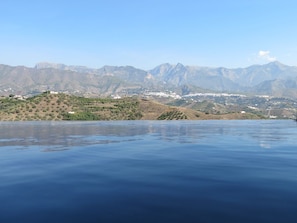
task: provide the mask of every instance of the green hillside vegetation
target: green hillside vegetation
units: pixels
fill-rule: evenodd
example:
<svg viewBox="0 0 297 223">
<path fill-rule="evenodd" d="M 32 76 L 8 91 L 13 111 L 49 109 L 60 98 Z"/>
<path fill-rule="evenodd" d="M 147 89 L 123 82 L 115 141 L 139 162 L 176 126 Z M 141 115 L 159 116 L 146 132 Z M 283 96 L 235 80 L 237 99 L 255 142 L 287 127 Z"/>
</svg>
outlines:
<svg viewBox="0 0 297 223">
<path fill-rule="evenodd" d="M 179 120 L 188 119 L 186 115 L 180 111 L 176 110 L 174 111 L 169 111 L 162 114 L 158 117 L 158 120 Z"/>
<path fill-rule="evenodd" d="M 48 91 L 42 94 L 25 100 L 19 100 L 11 97 L 7 98 L 2 98 L 0 102 L 0 110 L 1 120 L 15 121 L 20 120 L 130 120 L 141 119 L 142 115 L 138 107 L 138 101 L 131 98 L 119 99 L 118 100 L 105 98 L 88 98 L 73 96 L 65 94 L 50 94 Z"/>
<path fill-rule="evenodd" d="M 184 120 L 207 119 L 258 119 L 258 116 L 250 114 L 229 114 L 225 116 L 209 114 L 196 110 L 179 107 L 165 105 L 154 101 L 133 97 L 129 97 L 120 99 L 102 98 L 89 98 L 81 97 L 59 93 L 60 94 L 50 94 L 50 92 L 45 92 L 41 94 L 24 100 L 17 99 L 12 95 L 9 97 L 0 97 L 0 121 L 22 121 L 49 120 L 53 121 L 66 120 Z"/>
</svg>

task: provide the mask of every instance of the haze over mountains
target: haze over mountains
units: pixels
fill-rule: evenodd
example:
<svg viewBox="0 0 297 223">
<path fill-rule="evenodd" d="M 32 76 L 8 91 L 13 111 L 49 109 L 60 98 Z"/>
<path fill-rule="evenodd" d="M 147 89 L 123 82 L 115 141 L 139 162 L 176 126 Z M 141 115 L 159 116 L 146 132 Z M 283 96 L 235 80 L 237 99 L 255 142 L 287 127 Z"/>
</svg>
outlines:
<svg viewBox="0 0 297 223">
<path fill-rule="evenodd" d="M 0 65 L 0 95 L 15 94 L 20 94 L 24 95 L 37 93 L 49 90 L 85 95 L 99 95 L 103 96 L 114 95 L 123 95 L 142 94 L 147 91 L 165 91 L 169 90 L 181 95 L 202 92 L 222 92 L 235 93 L 266 94 L 271 96 L 297 98 L 297 67 L 284 65 L 276 61 L 263 65 L 255 65 L 245 68 L 230 69 L 222 67 L 217 68 L 194 66 L 186 66 L 180 63 L 175 65 L 169 64 L 162 64 L 148 71 L 129 66 L 105 66 L 99 69 L 90 68 L 82 66 L 68 66 L 63 64 L 45 63 L 39 63 L 33 68 L 21 66 L 14 67 L 7 65 Z"/>
</svg>

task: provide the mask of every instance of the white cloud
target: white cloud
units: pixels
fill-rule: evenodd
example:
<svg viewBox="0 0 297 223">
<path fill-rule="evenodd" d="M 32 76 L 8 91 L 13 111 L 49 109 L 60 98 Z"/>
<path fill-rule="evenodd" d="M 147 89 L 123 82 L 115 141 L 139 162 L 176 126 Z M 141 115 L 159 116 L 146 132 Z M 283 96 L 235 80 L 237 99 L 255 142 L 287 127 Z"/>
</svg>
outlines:
<svg viewBox="0 0 297 223">
<path fill-rule="evenodd" d="M 264 57 L 270 54 L 270 51 L 264 51 L 260 50 L 258 54 L 260 57 Z"/>
<path fill-rule="evenodd" d="M 278 60 L 275 58 L 277 57 L 274 57 L 270 55 L 270 51 L 266 51 L 260 50 L 258 53 L 258 57 L 263 60 L 271 62 L 274 61 Z"/>
</svg>

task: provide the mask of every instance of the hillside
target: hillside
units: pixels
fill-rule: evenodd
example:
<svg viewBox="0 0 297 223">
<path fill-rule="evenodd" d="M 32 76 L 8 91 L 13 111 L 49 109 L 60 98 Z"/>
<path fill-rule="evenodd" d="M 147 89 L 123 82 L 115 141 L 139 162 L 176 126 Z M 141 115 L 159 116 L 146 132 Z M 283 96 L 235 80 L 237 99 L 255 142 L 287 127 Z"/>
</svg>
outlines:
<svg viewBox="0 0 297 223">
<path fill-rule="evenodd" d="M 157 102 L 145 99 L 129 97 L 121 99 L 99 98 L 88 98 L 59 93 L 60 94 L 50 94 L 50 92 L 44 92 L 42 94 L 22 100 L 12 97 L 14 96 L 0 98 L 0 121 L 19 121 L 42 120 L 52 120 L 56 121 L 63 120 L 186 120 L 209 119 L 257 119 L 261 116 L 250 114 L 233 113 L 221 115 L 206 114 L 192 109 L 183 108 L 179 107 L 164 105 Z"/>
</svg>

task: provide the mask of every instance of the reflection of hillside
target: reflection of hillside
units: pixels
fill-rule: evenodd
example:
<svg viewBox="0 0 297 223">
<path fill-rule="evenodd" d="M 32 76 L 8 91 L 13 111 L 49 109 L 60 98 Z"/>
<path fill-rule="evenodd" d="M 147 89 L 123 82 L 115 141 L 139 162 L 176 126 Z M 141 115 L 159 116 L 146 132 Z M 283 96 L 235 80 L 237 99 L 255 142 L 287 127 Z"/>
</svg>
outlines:
<svg viewBox="0 0 297 223">
<path fill-rule="evenodd" d="M 93 136 L 103 136 L 105 139 L 112 136 L 121 137 L 125 137 L 135 135 L 144 134 L 146 133 L 145 129 L 134 128 L 132 125 L 131 127 L 124 125 L 115 125 L 102 122 L 93 123 L 89 122 L 29 122 L 21 123 L 4 123 L 0 131 L 2 140 L 2 145 L 7 146 L 28 146 L 32 145 L 47 146 L 53 146 L 57 145 L 64 146 L 77 146 L 80 144 L 88 144 L 87 140 Z"/>
<path fill-rule="evenodd" d="M 258 141 L 260 146 L 263 148 L 271 148 L 275 147 L 275 144 L 283 143 L 287 143 L 287 140 L 291 137 L 292 137 L 289 132 L 286 131 L 288 130 L 287 127 L 285 132 L 284 130 L 284 126 L 280 125 L 279 126 L 275 128 L 275 124 L 278 123 L 278 122 L 276 122 L 272 125 L 272 123 L 268 122 L 266 123 L 264 122 L 260 129 L 259 127 L 258 130 L 255 134 L 251 135 Z M 283 122 L 279 122 L 280 123 L 282 123 Z M 288 123 L 290 122 L 289 120 Z"/>
<path fill-rule="evenodd" d="M 282 143 L 286 143 L 291 136 L 287 131 L 287 126 L 284 126 L 284 123 L 289 123 L 294 124 L 293 122 L 287 121 L 267 121 L 269 120 L 261 121 L 229 121 L 199 121 L 185 122 L 181 121 L 170 124 L 164 123 L 163 127 L 156 126 L 162 140 L 170 140 L 187 143 L 199 143 L 200 140 L 205 139 L 210 141 L 207 143 L 229 144 L 235 143 L 231 140 L 237 140 L 239 144 L 241 139 L 244 147 L 244 140 L 249 141 L 251 137 L 252 140 L 258 142 L 257 144 L 264 148 L 273 148 L 273 142 Z M 295 129 L 296 125 L 291 127 Z M 278 128 L 273 127 L 278 125 Z"/>
<path fill-rule="evenodd" d="M 159 133 L 160 137 L 160 139 L 167 141 L 176 141 L 180 143 L 189 143 L 197 141 L 199 138 L 203 138 L 205 136 L 205 132 L 200 128 L 198 127 L 201 125 L 200 122 L 194 122 L 180 121 L 176 122 L 174 121 L 170 123 L 166 122 L 155 126 L 155 133 Z"/>
<path fill-rule="evenodd" d="M 205 132 L 205 128 L 197 128 L 190 122 L 181 121 L 164 122 L 128 121 L 121 121 L 117 122 L 31 122 L 3 123 L 2 127 L 0 131 L 2 139 L 0 143 L 4 146 L 17 146 L 21 147 L 40 146 L 60 146 L 69 148 L 76 146 L 114 142 L 129 139 L 129 137 L 140 136 L 140 139 L 149 134 L 157 136 L 162 140 L 184 142 L 192 142 L 205 135 L 209 134 L 209 132 Z"/>
<path fill-rule="evenodd" d="M 10 122 L 1 122 L 0 137 L 1 146 L 8 146 L 26 148 L 37 146 L 44 147 L 54 147 L 54 149 L 61 150 L 88 145 L 104 144 L 135 140 L 150 140 L 147 136 L 151 136 L 159 138 L 161 143 L 164 141 L 168 142 L 202 144 L 223 144 L 227 146 L 235 143 L 244 146 L 249 146 L 249 144 L 245 145 L 245 143 L 253 143 L 252 146 L 259 145 L 264 148 L 274 148 L 274 142 L 278 145 L 281 143 L 287 143 L 293 133 L 289 134 L 287 124 L 291 123 L 295 131 L 296 126 L 294 122 L 284 121 L 117 121 L 113 122 L 18 122 L 14 123 Z"/>
</svg>

